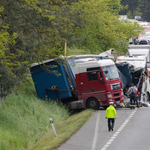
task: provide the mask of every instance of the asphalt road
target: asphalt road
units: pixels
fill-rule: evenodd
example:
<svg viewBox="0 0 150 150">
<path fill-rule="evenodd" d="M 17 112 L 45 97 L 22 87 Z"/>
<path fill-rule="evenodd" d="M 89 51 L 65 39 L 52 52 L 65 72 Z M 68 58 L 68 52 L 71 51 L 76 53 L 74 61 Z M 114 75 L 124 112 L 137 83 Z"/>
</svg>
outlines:
<svg viewBox="0 0 150 150">
<path fill-rule="evenodd" d="M 143 108 L 137 108 L 133 110 L 128 108 L 121 108 L 117 109 L 117 119 L 115 120 L 115 124 L 114 131 L 108 131 L 107 122 L 105 118 L 105 110 L 101 110 L 95 111 L 92 117 L 67 141 L 58 148 L 56 149 L 59 150 L 149 150 L 150 148 L 150 107 L 147 107 Z"/>
</svg>

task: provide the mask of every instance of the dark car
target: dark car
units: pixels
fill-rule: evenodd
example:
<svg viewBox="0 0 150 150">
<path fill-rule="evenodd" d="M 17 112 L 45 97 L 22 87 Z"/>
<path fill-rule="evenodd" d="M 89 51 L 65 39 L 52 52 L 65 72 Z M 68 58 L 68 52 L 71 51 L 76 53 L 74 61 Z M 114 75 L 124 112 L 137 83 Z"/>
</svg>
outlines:
<svg viewBox="0 0 150 150">
<path fill-rule="evenodd" d="M 142 45 L 150 45 L 150 36 L 144 36 L 146 37 L 142 37 L 138 39 L 137 40 L 137 44 Z"/>
<path fill-rule="evenodd" d="M 141 16 L 135 16 L 135 20 L 140 21 L 142 21 Z"/>
</svg>

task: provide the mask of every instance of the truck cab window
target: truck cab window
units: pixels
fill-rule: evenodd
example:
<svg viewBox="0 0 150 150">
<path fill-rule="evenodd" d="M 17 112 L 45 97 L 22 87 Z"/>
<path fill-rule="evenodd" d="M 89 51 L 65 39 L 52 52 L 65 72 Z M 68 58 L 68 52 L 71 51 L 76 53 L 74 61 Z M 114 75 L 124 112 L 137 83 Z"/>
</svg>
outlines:
<svg viewBox="0 0 150 150">
<path fill-rule="evenodd" d="M 97 73 L 95 72 L 90 72 L 92 73 L 87 73 L 87 80 L 90 81 L 94 80 L 98 80 Z"/>
<path fill-rule="evenodd" d="M 109 66 L 104 66 L 102 67 L 106 80 L 110 80 L 119 79 L 119 75 L 117 69 L 115 65 L 107 65 Z M 107 70 L 107 74 L 106 72 Z"/>
<path fill-rule="evenodd" d="M 95 67 L 91 68 L 87 68 L 87 71 L 99 71 L 101 69 L 98 67 Z"/>
</svg>

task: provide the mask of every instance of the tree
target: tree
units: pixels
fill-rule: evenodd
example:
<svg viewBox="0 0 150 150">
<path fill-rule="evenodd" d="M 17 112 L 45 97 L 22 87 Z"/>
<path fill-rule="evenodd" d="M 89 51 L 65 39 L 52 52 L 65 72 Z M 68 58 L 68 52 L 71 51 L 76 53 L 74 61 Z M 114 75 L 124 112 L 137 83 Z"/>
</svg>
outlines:
<svg viewBox="0 0 150 150">
<path fill-rule="evenodd" d="M 71 8 L 67 3 L 60 0 L 53 0 L 55 1 L 47 0 L 12 0 L 14 1 L 1 0 L 0 5 L 4 8 L 0 14 L 0 19 L 3 26 L 8 27 L 4 29 L 9 38 L 15 39 L 15 42 L 9 42 L 11 39 L 6 40 L 3 47 L 7 49 L 6 51 L 2 50 L 4 57 L 7 61 L 4 66 L 0 61 L 0 65 L 4 68 L 3 72 L 0 71 L 1 78 L 4 82 L 4 76 L 9 86 L 6 88 L 10 89 L 15 86 L 21 82 L 23 78 L 25 78 L 31 63 L 37 62 L 56 57 L 63 53 L 65 39 L 71 43 L 74 35 L 74 31 L 84 22 L 79 16 L 81 12 L 77 10 Z M 10 79 L 13 82 L 9 82 Z M 2 73 L 5 72 L 5 75 Z"/>
<path fill-rule="evenodd" d="M 11 63 L 13 59 L 19 56 L 19 55 L 10 54 L 9 47 L 10 44 L 13 45 L 15 44 L 15 39 L 17 38 L 17 34 L 13 32 L 11 37 L 7 31 L 8 27 L 8 25 L 4 25 L 0 20 L 0 88 L 1 86 L 0 93 L 1 93 L 0 97 L 4 97 L 6 95 L 6 91 L 9 92 L 9 88 L 7 87 L 11 87 L 8 85 L 11 85 L 14 81 L 15 76 L 12 71 L 12 67 L 16 65 L 16 62 Z M 0 7 L 0 12 L 2 12 L 4 8 L 2 7 Z"/>
<path fill-rule="evenodd" d="M 121 4 L 126 5 L 128 5 L 128 9 L 124 10 L 120 12 L 120 15 L 124 15 L 129 14 L 128 17 L 133 18 L 136 16 L 141 16 L 143 21 L 150 21 L 149 13 L 149 9 L 150 3 L 148 0 L 131 0 L 133 1 L 127 0 L 122 0 L 121 3 Z"/>
<path fill-rule="evenodd" d="M 0 5 L 4 9 L 0 12 L 1 30 L 1 35 L 2 41 L 0 44 L 3 46 L 0 52 L 2 53 L 0 65 L 1 65 L 0 73 L 1 77 L 1 85 L 3 80 L 6 87 L 7 84 L 7 89 L 11 89 L 18 84 L 25 78 L 31 63 L 36 62 L 42 61 L 47 59 L 54 58 L 64 53 L 64 44 L 67 39 L 68 46 L 74 45 L 79 46 L 86 49 L 90 49 L 92 54 L 93 53 L 98 50 L 99 52 L 107 50 L 112 47 L 118 50 L 125 46 L 128 38 L 138 33 L 140 29 L 137 29 L 137 26 L 127 23 L 126 24 L 118 20 L 118 12 L 122 9 L 122 5 L 120 5 L 120 0 L 99 0 L 95 1 L 91 0 L 85 1 L 71 0 L 73 1 L 55 0 L 10 0 L 12 1 L 5 0 L 1 0 Z"/>
<path fill-rule="evenodd" d="M 121 4 L 125 6 L 126 4 L 128 7 L 128 9 L 124 9 L 118 14 L 122 15 L 125 15 L 129 12 L 131 12 L 132 16 L 131 20 L 132 19 L 134 18 L 134 14 L 133 13 L 136 9 L 138 6 L 138 1 L 140 0 L 131 0 L 133 1 L 129 0 L 121 0 Z"/>
<path fill-rule="evenodd" d="M 139 6 L 141 9 L 143 13 L 142 12 L 142 17 L 144 21 L 150 21 L 150 16 L 149 15 L 150 11 L 149 7 L 150 9 L 150 1 L 144 0 L 146 1 L 142 1 L 140 0 L 139 2 Z"/>
<path fill-rule="evenodd" d="M 77 32 L 79 36 L 85 36 L 85 38 L 83 42 L 79 42 L 79 45 L 85 48 L 90 50 L 92 54 L 93 53 L 97 51 L 102 52 L 107 50 L 111 48 L 113 48 L 119 51 L 125 50 L 128 43 L 128 39 L 134 36 L 137 36 L 142 30 L 142 29 L 137 23 L 133 24 L 129 22 L 124 23 L 124 22 L 119 20 L 119 11 L 123 8 L 120 3 L 120 1 L 111 1 L 107 0 L 107 4 L 105 0 L 101 0 L 95 1 L 92 0 L 88 1 L 81 1 L 77 3 L 74 4 L 74 7 L 80 9 L 84 12 L 81 16 L 86 20 L 86 24 Z"/>
</svg>

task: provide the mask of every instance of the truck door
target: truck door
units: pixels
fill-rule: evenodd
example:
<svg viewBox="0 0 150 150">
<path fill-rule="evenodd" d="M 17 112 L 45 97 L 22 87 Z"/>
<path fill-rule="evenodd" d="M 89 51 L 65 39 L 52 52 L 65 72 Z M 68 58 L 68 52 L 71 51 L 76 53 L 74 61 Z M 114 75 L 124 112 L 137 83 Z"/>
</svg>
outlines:
<svg viewBox="0 0 150 150">
<path fill-rule="evenodd" d="M 85 79 L 86 77 L 86 82 L 84 82 L 84 86 L 82 86 L 82 93 L 86 93 L 85 95 L 90 97 L 91 96 L 96 97 L 96 98 L 101 100 L 99 101 L 106 101 L 106 90 L 105 83 L 100 81 L 99 79 L 98 81 L 98 75 L 97 75 L 99 71 L 98 72 L 97 70 L 100 70 L 99 69 L 98 67 L 96 70 L 96 68 L 88 68 L 86 74 Z M 103 80 L 102 77 L 101 75 L 101 80 Z M 94 69 L 95 71 L 91 71 Z"/>
<path fill-rule="evenodd" d="M 89 86 L 90 89 L 88 90 L 91 90 L 93 94 L 98 95 L 96 97 L 102 101 L 105 101 L 106 99 L 106 90 L 105 83 L 104 82 L 100 82 L 103 80 L 101 75 L 101 81 L 99 81 L 98 78 L 97 72 L 98 73 L 97 71 L 93 71 L 95 72 L 91 72 L 87 73 L 87 77 L 89 84 L 90 82 L 90 88 Z"/>
</svg>

